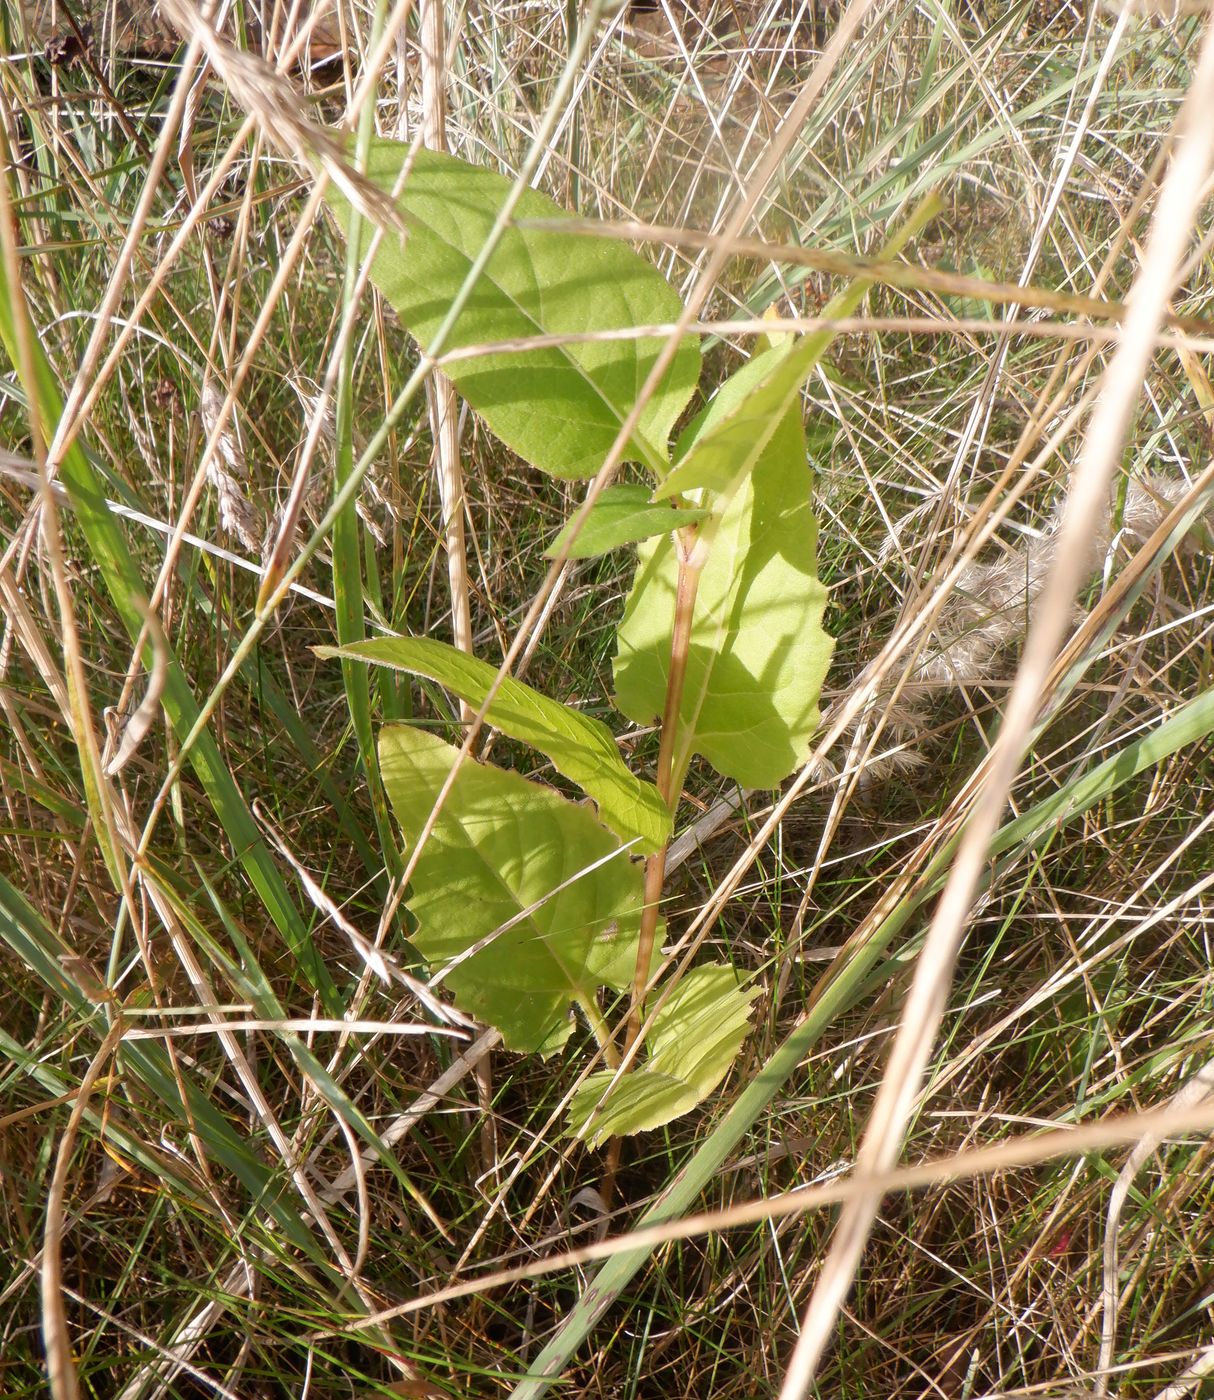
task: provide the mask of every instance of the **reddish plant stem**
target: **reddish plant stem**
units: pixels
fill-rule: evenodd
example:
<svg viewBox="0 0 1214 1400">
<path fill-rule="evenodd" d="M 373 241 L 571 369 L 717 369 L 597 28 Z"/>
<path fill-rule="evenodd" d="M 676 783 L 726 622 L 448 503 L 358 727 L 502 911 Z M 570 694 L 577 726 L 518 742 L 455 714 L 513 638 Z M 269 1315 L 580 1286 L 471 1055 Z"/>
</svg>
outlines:
<svg viewBox="0 0 1214 1400">
<path fill-rule="evenodd" d="M 703 564 L 696 553 L 696 532 L 692 526 L 678 533 L 679 567 L 671 652 L 661 730 L 656 785 L 672 816 L 678 806 L 687 756 L 675 754 L 696 596 Z M 644 905 L 641 917 L 630 1014 L 625 1041 L 625 1057 L 633 1047 L 640 1034 L 643 1017 L 643 1001 L 648 981 L 658 923 L 668 847 L 664 846 L 646 859 Z"/>
<path fill-rule="evenodd" d="M 675 753 L 689 653 L 694 607 L 706 551 L 697 548 L 697 530 L 691 526 L 676 533 L 679 567 L 669 669 L 661 726 L 656 785 L 673 818 L 680 797 L 687 760 L 686 754 Z M 668 844 L 648 857 L 646 864 L 643 907 L 638 934 L 638 948 L 629 1019 L 625 1038 L 624 1073 L 629 1070 L 628 1054 L 639 1039 L 643 1018 L 643 1005 L 656 936 L 667 857 Z M 622 1149 L 622 1139 L 616 1136 L 609 1141 L 599 1190 L 606 1209 L 612 1208 Z"/>
</svg>

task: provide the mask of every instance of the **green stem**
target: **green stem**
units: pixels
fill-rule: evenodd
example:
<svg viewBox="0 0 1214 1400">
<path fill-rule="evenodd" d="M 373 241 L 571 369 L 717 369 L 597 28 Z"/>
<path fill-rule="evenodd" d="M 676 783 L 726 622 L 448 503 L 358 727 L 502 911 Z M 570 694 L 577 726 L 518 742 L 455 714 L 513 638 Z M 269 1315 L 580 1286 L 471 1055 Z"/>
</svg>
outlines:
<svg viewBox="0 0 1214 1400">
<path fill-rule="evenodd" d="M 362 762 L 380 846 L 388 876 L 398 877 L 402 869 L 379 767 L 373 724 L 370 683 L 367 667 L 343 661 L 342 672 L 357 750 Z M 344 645 L 364 639 L 365 586 L 356 496 L 350 495 L 332 523 L 332 578 L 338 641 Z M 342 345 L 334 404 L 334 491 L 339 499 L 355 474 L 353 430 L 354 412 L 354 345 L 349 337 Z M 360 213 L 352 208 L 343 291 L 343 310 L 349 315 L 358 291 L 361 264 Z M 355 151 L 357 166 L 364 169 L 374 131 L 374 91 L 360 112 Z M 376 44 L 386 22 L 387 0 L 376 0 L 370 43 Z"/>
<path fill-rule="evenodd" d="M 609 1068 L 613 1070 L 618 1068 L 621 1057 L 616 1047 L 608 1025 L 594 997 L 579 991 L 575 998 L 584 1015 Z"/>
</svg>

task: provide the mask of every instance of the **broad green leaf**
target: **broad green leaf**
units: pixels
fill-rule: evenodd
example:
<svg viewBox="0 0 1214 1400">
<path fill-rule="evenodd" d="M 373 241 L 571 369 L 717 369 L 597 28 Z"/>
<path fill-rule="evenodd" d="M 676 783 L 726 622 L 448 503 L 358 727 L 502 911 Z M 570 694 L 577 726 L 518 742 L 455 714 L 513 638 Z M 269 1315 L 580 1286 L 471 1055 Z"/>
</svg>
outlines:
<svg viewBox="0 0 1214 1400">
<path fill-rule="evenodd" d="M 665 503 L 654 503 L 649 487 L 633 485 L 619 485 L 606 489 L 592 507 L 567 552 L 569 558 L 590 558 L 624 545 L 641 541 L 705 519 L 710 513 L 708 509 L 686 508 L 677 512 Z M 545 552 L 546 557 L 553 558 L 565 550 L 571 524 L 566 526 Z"/>
<path fill-rule="evenodd" d="M 662 338 L 595 340 L 521 352 L 497 352 L 449 362 L 443 368 L 497 436 L 528 462 L 555 476 L 576 479 L 596 473 L 662 348 Z M 652 265 L 626 245 L 561 231 L 508 228 L 442 351 L 529 337 L 606 331 L 677 319 L 683 307 L 676 293 Z M 372 142 L 367 173 L 378 186 L 391 192 L 408 163 L 409 171 L 397 200 L 409 232 L 404 242 L 390 231 L 383 236 L 371 267 L 372 278 L 422 347 L 427 348 L 478 254 L 511 187 L 509 179 L 449 156 L 378 138 Z M 661 475 L 670 431 L 699 380 L 699 341 L 684 340 L 666 376 L 644 410 L 629 455 Z M 527 190 L 514 213 L 516 221 L 557 219 L 566 212 L 542 194 Z M 333 189 L 326 198 L 348 232 L 350 208 Z M 359 235 L 361 253 L 367 253 L 373 230 L 364 220 Z"/>
<path fill-rule="evenodd" d="M 702 754 L 723 774 L 748 787 L 774 787 L 805 760 L 819 717 L 818 700 L 834 643 L 821 626 L 826 593 L 815 572 L 817 525 L 810 506 L 812 479 L 798 404 L 786 412 L 750 474 L 741 482 L 719 522 L 697 592 L 675 758 L 678 773 L 693 751 Z M 644 544 L 618 636 L 614 673 L 619 708 L 641 725 L 652 723 L 663 712 L 679 569 L 674 543 L 667 537 Z M 712 430 L 715 414 L 728 415 L 767 369 L 762 358 L 742 368 L 710 404 L 700 432 Z"/>
<path fill-rule="evenodd" d="M 542 751 L 562 774 L 581 787 L 596 802 L 601 820 L 643 854 L 656 851 L 669 839 L 672 823 L 669 811 L 653 784 L 635 776 L 623 762 L 610 730 L 602 722 L 548 698 L 513 677 L 505 678 L 487 713 L 488 722 L 505 733 Z M 496 667 L 433 638 L 378 638 L 340 648 L 316 647 L 318 656 L 360 660 L 431 678 L 471 705 L 480 708 L 498 671 Z"/>
<path fill-rule="evenodd" d="M 572 1099 L 569 1111 L 569 1133 L 594 1147 L 610 1137 L 640 1132 L 666 1124 L 704 1100 L 724 1077 L 735 1060 L 749 1030 L 750 1002 L 760 993 L 757 987 L 742 991 L 733 968 L 711 965 L 693 969 L 675 988 L 657 1017 L 647 1040 L 648 1054 L 642 1066 L 613 1085 L 614 1072 L 609 1070 L 590 1075 Z"/>
<path fill-rule="evenodd" d="M 499 1029 L 508 1048 L 523 1052 L 555 1050 L 569 1034 L 568 1008 L 577 1002 L 593 1015 L 594 992 L 602 984 L 621 991 L 632 983 L 643 894 L 642 872 L 588 810 L 517 774 L 465 760 L 415 868 L 407 903 L 418 923 L 411 939 L 434 969 L 452 967 L 445 979 L 462 1009 Z M 385 728 L 380 737 L 380 760 L 391 803 L 410 847 L 417 840 L 459 752 L 431 733 L 402 725 Z"/>
</svg>

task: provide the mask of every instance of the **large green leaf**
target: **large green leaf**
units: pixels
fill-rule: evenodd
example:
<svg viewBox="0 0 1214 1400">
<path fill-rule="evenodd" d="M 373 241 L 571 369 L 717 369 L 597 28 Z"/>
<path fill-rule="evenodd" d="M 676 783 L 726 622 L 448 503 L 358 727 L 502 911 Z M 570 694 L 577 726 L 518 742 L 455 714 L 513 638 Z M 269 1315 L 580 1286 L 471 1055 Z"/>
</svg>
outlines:
<svg viewBox="0 0 1214 1400">
<path fill-rule="evenodd" d="M 646 1041 L 647 1055 L 642 1066 L 613 1085 L 614 1071 L 607 1070 L 589 1076 L 570 1102 L 569 1133 L 595 1146 L 612 1136 L 631 1134 L 661 1126 L 701 1103 L 724 1077 L 735 1060 L 748 1032 L 751 1001 L 759 994 L 759 988 L 741 989 L 734 969 L 710 964 L 692 970 L 674 989 L 656 1018 Z"/>
<path fill-rule="evenodd" d="M 590 558 L 624 545 L 641 541 L 706 519 L 712 512 L 701 508 L 685 508 L 676 513 L 666 502 L 653 502 L 649 487 L 626 484 L 607 488 L 598 498 L 575 537 L 568 543 L 572 522 L 564 528 L 544 554 L 553 558 L 563 551 L 571 558 Z"/>
<path fill-rule="evenodd" d="M 542 470 L 567 479 L 591 476 L 598 470 L 661 350 L 661 337 L 588 341 L 517 353 L 501 352 L 448 362 L 443 368 L 493 431 L 518 454 Z M 511 227 L 504 234 L 444 347 L 444 351 L 537 335 L 582 334 L 676 320 L 683 309 L 676 293 L 652 265 L 626 245 L 557 231 Z M 428 346 L 472 266 L 512 185 L 507 178 L 448 156 L 377 138 L 371 145 L 367 175 L 382 188 L 392 191 L 407 163 L 411 163 L 398 203 L 409 231 L 404 241 L 388 230 L 372 263 L 371 276 L 424 349 Z M 699 342 L 687 339 L 643 413 L 629 455 L 660 474 L 666 464 L 668 435 L 699 379 Z M 526 191 L 515 211 L 515 220 L 553 220 L 566 212 L 540 193 Z M 351 208 L 333 189 L 327 199 L 348 231 Z M 359 235 L 361 252 L 368 251 L 373 229 L 363 220 Z"/>
<path fill-rule="evenodd" d="M 418 923 L 412 940 L 433 968 L 454 964 L 445 979 L 462 1009 L 499 1029 L 508 1048 L 525 1052 L 557 1049 L 571 1030 L 567 1012 L 577 1002 L 593 1017 L 595 990 L 603 985 L 622 991 L 632 983 L 643 888 L 641 871 L 587 809 L 515 774 L 466 759 L 459 772 L 415 869 L 407 902 Z M 409 846 L 417 840 L 459 752 L 431 733 L 403 725 L 386 728 L 380 738 L 380 757 L 386 789 Z"/>
<path fill-rule="evenodd" d="M 562 774 L 581 787 L 597 803 L 601 820 L 625 840 L 634 841 L 637 851 L 649 853 L 659 849 L 670 838 L 671 816 L 654 785 L 635 776 L 622 760 L 610 730 L 602 722 L 551 699 L 512 677 L 505 677 L 487 713 L 488 722 L 505 733 L 542 751 Z M 434 680 L 471 705 L 480 708 L 498 671 L 496 667 L 433 638 L 378 638 L 339 648 L 319 647 L 316 654 L 359 660 L 398 669 Z"/>
<path fill-rule="evenodd" d="M 748 787 L 774 787 L 803 762 L 819 719 L 818 700 L 834 643 L 821 626 L 826 594 L 815 572 L 817 525 L 810 506 L 812 479 L 798 403 L 794 402 L 779 422 L 753 468 L 737 488 L 718 523 L 697 593 L 675 755 L 676 772 L 692 752 L 701 753 L 723 774 Z M 653 723 L 664 707 L 679 566 L 674 543 L 667 537 L 644 544 L 618 636 L 615 679 L 619 709 L 639 724 Z M 740 369 L 711 402 L 696 429 L 701 437 L 736 410 L 769 367 L 764 356 Z"/>
</svg>

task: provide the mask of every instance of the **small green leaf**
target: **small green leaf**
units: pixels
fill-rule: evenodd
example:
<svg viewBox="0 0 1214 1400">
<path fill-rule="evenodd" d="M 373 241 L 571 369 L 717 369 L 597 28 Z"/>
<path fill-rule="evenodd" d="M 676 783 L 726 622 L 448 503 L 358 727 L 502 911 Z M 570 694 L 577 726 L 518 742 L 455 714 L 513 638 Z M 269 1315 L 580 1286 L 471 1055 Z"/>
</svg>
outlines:
<svg viewBox="0 0 1214 1400">
<path fill-rule="evenodd" d="M 445 363 L 444 370 L 497 436 L 530 463 L 556 476 L 574 479 L 594 475 L 631 409 L 664 343 L 661 337 L 588 340 L 540 349 L 482 354 Z M 442 350 L 448 351 L 526 337 L 595 332 L 677 320 L 682 308 L 679 297 L 652 264 L 624 244 L 557 231 L 511 227 L 505 233 Z M 388 192 L 408 169 L 398 204 L 409 230 L 405 241 L 387 231 L 372 262 L 371 277 L 423 348 L 428 347 L 487 237 L 513 183 L 502 176 L 451 157 L 385 139 L 373 140 L 366 174 Z M 643 411 L 629 455 L 660 475 L 667 462 L 667 438 L 700 377 L 699 341 L 684 339 L 668 372 Z M 566 213 L 539 192 L 526 191 L 514 212 L 517 221 L 558 219 Z M 350 207 L 332 188 L 326 196 L 343 227 L 349 228 Z M 364 219 L 360 228 L 361 252 L 367 253 L 374 230 Z"/>
<path fill-rule="evenodd" d="M 597 803 L 601 820 L 626 841 L 635 841 L 635 850 L 647 854 L 661 848 L 670 837 L 673 819 L 653 784 L 635 776 L 622 760 L 610 730 L 602 722 L 551 699 L 512 677 L 505 678 L 488 711 L 487 720 L 492 726 L 544 753 L 561 773 L 579 786 Z M 483 704 L 498 668 L 432 638 L 378 638 L 340 647 L 315 647 L 317 655 L 369 662 L 429 678 L 477 708 Z"/>
<path fill-rule="evenodd" d="M 704 1100 L 723 1079 L 739 1053 L 749 1029 L 750 1006 L 760 989 L 741 990 L 734 969 L 710 964 L 692 970 L 673 991 L 659 1013 L 647 1040 L 648 1054 L 642 1066 L 613 1085 L 614 1071 L 603 1071 L 589 1076 L 571 1101 L 568 1120 L 569 1136 L 582 1138 L 593 1148 L 611 1136 L 632 1134 L 661 1126 L 685 1113 Z"/>
<path fill-rule="evenodd" d="M 754 357 L 745 367 L 752 372 L 739 385 L 740 374 L 725 382 L 708 407 L 684 433 L 676 450 L 676 465 L 652 494 L 665 499 L 684 493 L 701 490 L 729 496 L 757 462 L 799 396 L 802 385 L 833 338 L 832 333 L 822 332 L 803 337 L 799 342 L 777 346 Z"/>
<path fill-rule="evenodd" d="M 411 938 L 432 968 L 452 967 L 445 979 L 462 1009 L 500 1030 L 507 1047 L 520 1052 L 554 1051 L 570 1033 L 570 1003 L 591 1007 L 599 985 L 623 991 L 632 981 L 643 892 L 643 874 L 589 810 L 511 772 L 465 760 L 416 865 L 407 902 L 418 924 Z M 459 752 L 431 733 L 401 725 L 384 729 L 378 745 L 385 786 L 409 847 L 417 841 Z"/>
<path fill-rule="evenodd" d="M 675 752 L 675 771 L 680 771 L 692 752 L 703 754 L 721 773 L 747 787 L 774 787 L 804 762 L 819 718 L 818 700 L 834 643 L 821 625 L 827 592 L 817 578 L 816 551 L 817 525 L 811 509 L 812 476 L 797 402 L 786 412 L 753 469 L 738 487 L 719 521 L 697 592 Z M 634 582 L 618 633 L 614 672 L 619 709 L 640 724 L 653 723 L 664 707 L 679 565 L 673 540 L 666 537 L 642 545 Z M 763 356 L 740 369 L 711 404 L 702 431 L 711 429 L 713 412 L 728 415 L 766 371 Z"/>
<path fill-rule="evenodd" d="M 802 387 L 838 334 L 832 328 L 809 333 L 790 342 L 778 343 L 749 362 L 744 394 L 739 387 L 740 374 L 725 383 L 705 412 L 683 433 L 675 453 L 676 464 L 654 495 L 664 497 L 700 490 L 716 493 L 720 499 L 706 502 L 720 513 L 762 456 L 773 437 L 797 403 Z M 854 278 L 831 298 L 821 313 L 825 319 L 841 319 L 854 313 L 874 283 L 863 275 Z M 878 256 L 879 261 L 891 260 L 936 212 L 936 202 L 929 198 L 889 237 Z"/>
<path fill-rule="evenodd" d="M 634 485 L 618 485 L 605 490 L 592 507 L 567 552 L 569 558 L 591 558 L 626 544 L 635 543 L 705 519 L 710 513 L 707 509 L 687 508 L 676 511 L 666 503 L 653 503 L 649 487 Z M 571 526 L 567 525 L 545 552 L 545 557 L 554 558 L 563 551 Z"/>
</svg>

